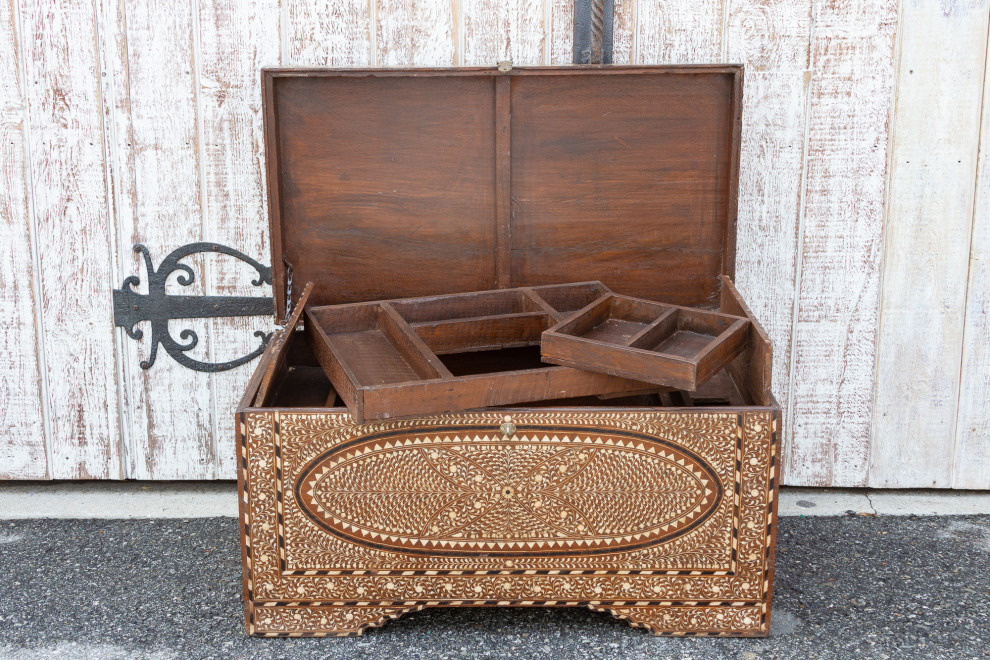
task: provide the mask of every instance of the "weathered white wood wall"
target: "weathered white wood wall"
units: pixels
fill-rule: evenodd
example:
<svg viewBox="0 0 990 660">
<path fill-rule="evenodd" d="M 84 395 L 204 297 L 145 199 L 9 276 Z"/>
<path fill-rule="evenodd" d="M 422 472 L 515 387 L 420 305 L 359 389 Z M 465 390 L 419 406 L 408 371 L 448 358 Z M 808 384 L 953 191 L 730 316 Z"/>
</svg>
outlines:
<svg viewBox="0 0 990 660">
<path fill-rule="evenodd" d="M 177 246 L 196 240 L 224 242 L 268 262 L 258 69 L 266 65 L 393 66 L 491 65 L 509 57 L 517 64 L 567 64 L 571 57 L 572 0 L 179 0 L 8 0 L 0 9 L 0 478 L 207 479 L 234 477 L 231 410 L 252 369 L 209 375 L 184 370 L 163 354 L 150 372 L 137 366 L 150 348 L 113 329 L 110 290 L 142 268 L 131 244 L 146 243 L 157 261 Z M 774 391 L 786 409 L 784 483 L 799 485 L 990 488 L 990 86 L 987 75 L 988 0 L 676 0 L 616 0 L 615 63 L 741 62 L 747 65 L 740 192 L 738 283 L 776 342 Z M 219 361 L 248 352 L 270 320 L 242 319 L 187 324 L 200 335 L 197 357 Z M 254 294 L 246 267 L 229 259 L 202 257 L 193 293 Z"/>
</svg>

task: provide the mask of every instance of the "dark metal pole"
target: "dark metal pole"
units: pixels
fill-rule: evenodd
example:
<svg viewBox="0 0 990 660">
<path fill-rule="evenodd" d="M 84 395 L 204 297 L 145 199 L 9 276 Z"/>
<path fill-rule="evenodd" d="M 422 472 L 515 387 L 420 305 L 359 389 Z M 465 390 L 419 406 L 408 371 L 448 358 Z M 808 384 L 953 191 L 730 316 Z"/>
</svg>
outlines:
<svg viewBox="0 0 990 660">
<path fill-rule="evenodd" d="M 574 43 L 573 60 L 575 64 L 612 64 L 613 23 L 614 15 L 614 0 L 575 0 L 574 33 Z"/>
</svg>

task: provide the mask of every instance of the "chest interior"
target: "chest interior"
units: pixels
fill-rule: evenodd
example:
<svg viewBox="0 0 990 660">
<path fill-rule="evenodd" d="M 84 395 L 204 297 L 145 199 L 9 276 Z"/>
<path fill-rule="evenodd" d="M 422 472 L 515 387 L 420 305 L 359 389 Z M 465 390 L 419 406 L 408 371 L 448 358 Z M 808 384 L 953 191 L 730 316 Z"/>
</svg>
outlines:
<svg viewBox="0 0 990 660">
<path fill-rule="evenodd" d="M 627 406 L 768 405 L 770 401 L 770 342 L 734 287 L 736 199 L 742 83 L 740 66 L 688 67 L 577 67 L 512 69 L 316 70 L 268 70 L 264 72 L 265 122 L 276 318 L 285 322 L 304 282 L 314 283 L 306 305 L 326 317 L 328 306 L 472 291 L 543 287 L 598 279 L 616 294 L 746 317 L 750 322 L 743 353 L 694 392 L 667 387 L 538 401 L 526 406 Z M 436 369 L 453 376 L 556 368 L 540 360 L 538 312 L 508 295 L 495 302 L 512 321 L 515 340 L 463 350 L 445 345 L 439 329 Z M 295 327 L 270 358 L 269 377 L 246 396 L 258 406 L 296 408 L 341 406 L 304 332 Z M 375 328 L 345 338 L 378 358 L 360 366 L 368 380 L 397 377 L 417 367 L 393 358 Z M 471 317 L 433 318 L 429 309 L 399 311 L 423 337 L 424 326 L 443 324 L 455 343 L 479 332 Z M 587 295 L 570 293 L 549 302 L 561 312 L 575 311 L 590 302 Z M 705 338 L 691 331 L 672 334 L 670 350 L 687 350 Z M 601 332 L 634 331 L 617 318 Z M 318 317 L 305 313 L 299 325 L 313 325 Z"/>
</svg>

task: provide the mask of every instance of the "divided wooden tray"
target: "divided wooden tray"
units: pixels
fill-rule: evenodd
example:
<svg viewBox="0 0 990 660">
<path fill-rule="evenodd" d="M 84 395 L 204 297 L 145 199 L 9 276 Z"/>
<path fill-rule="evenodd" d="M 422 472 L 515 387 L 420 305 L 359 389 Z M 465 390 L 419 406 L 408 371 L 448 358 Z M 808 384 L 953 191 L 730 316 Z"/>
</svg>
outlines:
<svg viewBox="0 0 990 660">
<path fill-rule="evenodd" d="M 499 290 L 307 308 L 306 325 L 317 358 L 357 423 L 371 420 L 446 412 L 550 399 L 644 391 L 650 384 L 582 369 L 542 364 L 534 368 L 532 359 L 520 360 L 526 349 L 538 353 L 542 333 L 610 292 L 600 281 Z"/>
<path fill-rule="evenodd" d="M 541 350 L 544 361 L 691 391 L 695 390 L 742 352 L 746 345 L 749 323 L 747 318 L 687 307 L 668 305 L 609 293 L 543 333 Z"/>
</svg>

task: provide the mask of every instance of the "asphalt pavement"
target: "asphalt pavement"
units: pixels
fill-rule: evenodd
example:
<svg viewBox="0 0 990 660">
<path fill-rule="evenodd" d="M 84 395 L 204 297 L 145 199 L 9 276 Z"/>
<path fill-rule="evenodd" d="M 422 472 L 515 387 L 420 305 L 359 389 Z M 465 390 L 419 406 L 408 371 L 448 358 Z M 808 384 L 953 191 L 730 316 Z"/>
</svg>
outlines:
<svg viewBox="0 0 990 660">
<path fill-rule="evenodd" d="M 534 658 L 545 660 L 592 658 L 755 659 L 762 658 L 990 658 L 990 516 L 899 517 L 852 515 L 840 517 L 785 517 L 780 520 L 771 636 L 763 639 L 656 638 L 605 615 L 579 609 L 435 609 L 411 614 L 355 639 L 254 639 L 243 633 L 237 522 L 232 518 L 133 520 L 0 520 L 0 658 L 14 660 L 65 658 L 174 660 L 225 658 L 499 659 Z"/>
</svg>

